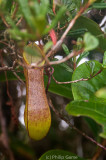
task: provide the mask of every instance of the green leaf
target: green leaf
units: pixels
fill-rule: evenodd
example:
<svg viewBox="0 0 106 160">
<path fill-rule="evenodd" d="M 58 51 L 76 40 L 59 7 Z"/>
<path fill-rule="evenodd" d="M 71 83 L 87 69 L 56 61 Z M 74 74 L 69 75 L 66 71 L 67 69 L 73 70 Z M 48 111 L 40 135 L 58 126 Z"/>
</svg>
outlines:
<svg viewBox="0 0 106 160">
<path fill-rule="evenodd" d="M 4 0 L 0 0 L 0 12 L 1 10 L 5 12 L 5 13 L 9 13 L 11 10 L 11 8 L 13 4 L 13 0 L 8 0 L 10 1 Z"/>
<path fill-rule="evenodd" d="M 18 41 L 22 40 L 26 40 L 26 41 L 30 39 L 30 40 L 34 40 L 35 38 L 35 36 L 31 34 L 28 33 L 27 30 L 21 31 L 19 29 L 15 28 L 14 29 L 10 29 L 8 30 L 12 37 L 13 38 L 16 40 L 20 40 Z"/>
<path fill-rule="evenodd" d="M 106 76 L 106 70 L 105 68 L 102 72 L 93 78 L 87 81 L 82 81 L 75 83 L 72 84 L 72 90 L 73 96 L 75 101 L 72 102 L 67 105 L 67 108 L 66 108 L 69 113 L 69 114 L 77 116 L 81 115 L 83 116 L 87 116 L 91 118 L 104 127 L 104 129 L 103 133 L 100 134 L 101 136 L 106 138 L 106 104 L 106 100 L 100 99 L 98 99 L 95 95 L 96 92 L 100 89 L 106 86 L 106 80 L 105 82 Z M 91 71 L 90 69 L 89 71 L 89 67 L 88 68 L 85 62 L 78 67 L 76 69 L 73 74 L 72 79 L 73 80 L 78 80 L 78 79 L 90 77 Z M 92 62 L 93 66 L 93 73 L 96 73 L 102 69 L 102 64 L 98 63 L 100 62 L 95 61 L 89 61 L 88 64 L 90 66 L 91 62 Z"/>
<path fill-rule="evenodd" d="M 103 32 L 100 28 L 100 27 L 97 23 L 90 19 L 86 17 L 82 16 L 80 16 L 76 21 L 76 22 L 71 31 L 75 31 L 75 30 L 84 28 L 93 35 L 97 37 L 99 41 L 99 47 L 104 51 L 106 51 L 106 38 Z"/>
<path fill-rule="evenodd" d="M 53 46 L 53 42 L 51 41 L 49 41 L 45 44 L 44 49 L 44 53 L 45 53 Z"/>
<path fill-rule="evenodd" d="M 92 6 L 92 8 L 99 9 L 106 9 L 106 3 L 94 3 Z"/>
<path fill-rule="evenodd" d="M 91 76 L 94 72 L 95 62 L 93 61 L 92 60 L 89 64 L 91 71 Z"/>
<path fill-rule="evenodd" d="M 84 53 L 80 54 L 79 59 L 78 57 L 76 64 L 77 62 L 77 66 L 78 64 L 83 58 L 88 56 L 89 54 L 89 52 L 82 52 Z"/>
<path fill-rule="evenodd" d="M 84 100 L 73 101 L 67 105 L 66 109 L 69 114 L 75 116 L 87 116 L 95 120 L 95 121 L 103 126 L 103 133 L 100 134 L 100 136 L 103 136 L 101 137 L 106 138 L 106 101 L 101 100 L 97 99 L 93 100 L 83 101 Z"/>
<path fill-rule="evenodd" d="M 73 95 L 75 100 L 88 100 L 92 98 L 93 97 L 94 97 L 95 92 L 101 88 L 106 86 L 106 80 L 105 82 L 106 76 L 106 70 L 105 68 L 102 72 L 90 80 L 86 81 L 81 81 L 77 83 L 73 83 L 72 85 L 72 89 Z M 92 70 L 88 68 L 90 67 L 87 67 L 86 63 L 81 64 L 79 67 L 77 67 L 73 74 L 72 79 L 73 80 L 77 80 L 82 78 L 86 78 L 90 77 L 91 71 Z M 94 66 L 93 70 L 93 74 L 94 72 L 95 74 L 102 69 L 102 64 L 98 63 L 100 62 L 94 61 L 87 61 L 88 65 L 92 64 L 90 63 L 92 62 Z"/>
<path fill-rule="evenodd" d="M 51 78 L 51 82 L 49 86 L 49 91 L 51 92 L 67 98 L 69 99 L 73 99 L 72 92 L 71 87 L 70 89 L 70 84 L 56 84 L 56 82 L 52 79 Z M 54 66 L 54 71 L 53 75 L 57 81 L 65 82 L 67 81 L 71 81 L 71 79 L 72 73 L 70 72 L 61 65 L 56 65 L 58 66 Z M 47 84 L 48 79 L 47 76 L 45 76 L 45 87 Z"/>
<path fill-rule="evenodd" d="M 8 81 L 13 80 L 17 80 L 17 78 L 13 73 L 12 71 L 8 71 L 6 73 L 7 75 L 7 79 Z M 24 74 L 22 69 L 21 68 L 21 72 L 18 72 L 16 71 L 17 74 L 24 82 L 25 80 Z M 0 82 L 2 82 L 6 81 L 5 73 L 3 72 L 1 72 L 0 75 Z"/>
<path fill-rule="evenodd" d="M 89 33 L 88 31 L 86 34 L 85 32 L 84 39 L 84 49 L 85 51 L 89 51 L 94 49 L 97 48 L 98 44 L 99 46 L 99 42 L 97 38 Z"/>
<path fill-rule="evenodd" d="M 38 1 L 32 1 L 29 3 L 31 8 L 37 17 L 38 16 L 45 16 L 47 12 L 49 4 L 49 0 L 40 0 L 40 5 Z M 45 6 L 45 7 L 44 8 L 44 6 Z"/>
<path fill-rule="evenodd" d="M 23 140 L 19 140 L 18 137 L 14 136 L 14 134 L 11 134 L 9 138 L 11 138 L 10 141 L 10 145 L 12 149 L 16 155 L 16 156 L 21 155 L 23 157 L 25 158 L 23 159 L 35 159 L 35 152 L 30 146 L 29 147 L 27 143 L 25 143 L 25 139 Z M 21 130 L 22 130 L 22 129 L 20 126 Z"/>
<path fill-rule="evenodd" d="M 39 159 L 40 160 L 66 160 L 71 159 L 84 160 L 84 159 L 79 157 L 73 153 L 67 151 L 61 150 L 51 150 L 47 152 L 42 155 Z"/>
<path fill-rule="evenodd" d="M 104 52 L 103 63 L 103 68 L 106 68 L 106 51 Z"/>
<path fill-rule="evenodd" d="M 83 35 L 84 33 L 88 31 L 86 28 L 81 28 L 71 31 L 69 31 L 68 35 L 73 36 Z"/>
<path fill-rule="evenodd" d="M 60 66 L 62 66 L 69 72 L 73 72 L 73 69 L 70 67 L 65 63 L 61 63 Z"/>
<path fill-rule="evenodd" d="M 14 1 L 12 0 L 8 0 L 10 1 L 6 1 L 6 6 L 5 7 L 6 11 L 10 11 Z"/>
<path fill-rule="evenodd" d="M 68 48 L 65 44 L 62 44 L 62 47 L 64 51 L 66 54 L 67 56 L 70 52 Z"/>
</svg>

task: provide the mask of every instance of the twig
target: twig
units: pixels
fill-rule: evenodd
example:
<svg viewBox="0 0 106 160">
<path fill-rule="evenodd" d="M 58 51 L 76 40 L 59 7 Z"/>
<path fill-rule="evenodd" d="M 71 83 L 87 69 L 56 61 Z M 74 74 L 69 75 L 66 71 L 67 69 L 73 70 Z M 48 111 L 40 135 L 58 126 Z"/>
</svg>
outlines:
<svg viewBox="0 0 106 160">
<path fill-rule="evenodd" d="M 54 68 L 52 67 L 45 67 L 46 74 L 48 77 L 48 82 L 46 88 L 46 94 L 47 94 L 49 86 L 51 81 L 51 77 L 54 71 Z"/>
<path fill-rule="evenodd" d="M 106 147 L 105 147 L 96 141 L 92 138 L 87 135 L 83 132 L 77 128 L 72 124 L 71 125 L 70 121 L 66 118 L 59 112 L 55 109 L 50 98 L 48 98 L 48 101 L 50 106 L 55 113 L 59 118 L 63 120 L 71 127 L 76 131 L 87 139 L 91 141 L 93 143 L 100 147 L 104 150 L 106 150 Z"/>
<path fill-rule="evenodd" d="M 17 73 L 13 71 L 13 73 L 21 83 L 25 85 L 25 84 L 21 78 L 17 75 Z"/>
<path fill-rule="evenodd" d="M 0 71 L 14 71 L 14 68 L 13 67 L 3 66 L 5 67 L 0 67 Z"/>
<path fill-rule="evenodd" d="M 74 51 L 72 52 L 67 56 L 60 60 L 56 61 L 47 61 L 49 62 L 41 66 L 38 66 L 35 62 L 35 66 L 33 63 L 33 66 L 29 66 L 31 65 L 27 66 L 19 62 L 19 64 L 28 69 L 35 68 L 41 68 L 53 65 L 56 65 L 64 62 L 68 60 L 74 56 L 78 55 L 79 54 L 83 51 L 83 49 L 77 52 Z M 38 63 L 39 63 L 39 62 L 38 61 Z"/>
<path fill-rule="evenodd" d="M 62 59 L 61 60 L 48 62 L 48 65 L 56 65 L 64 62 L 68 60 L 74 56 L 75 56 L 75 52 L 74 51 L 67 56 Z"/>
<path fill-rule="evenodd" d="M 0 14 L 1 18 L 3 22 L 6 26 L 8 28 L 10 28 L 10 26 L 6 21 L 4 16 L 1 12 Z"/>
<path fill-rule="evenodd" d="M 68 60 L 74 56 L 75 56 L 81 53 L 82 51 L 83 53 L 83 49 L 77 52 L 74 51 L 72 52 L 67 56 L 60 60 L 56 61 L 49 61 L 48 59 L 48 63 L 45 64 L 41 66 L 39 66 L 38 67 L 39 61 L 38 64 L 34 63 L 33 64 L 33 65 L 26 66 L 26 65 L 20 62 L 18 62 L 20 65 L 28 69 L 37 68 L 43 68 L 48 66 L 55 65 L 62 63 Z M 41 60 L 40 63 L 42 62 Z"/>
<path fill-rule="evenodd" d="M 80 54 L 83 52 L 83 49 L 80 50 L 76 52 L 77 51 L 72 51 L 69 55 L 65 57 L 60 60 L 56 61 L 49 61 L 51 62 L 47 61 L 49 62 L 45 65 L 55 65 L 66 62 L 68 60 L 71 58 Z"/>
<path fill-rule="evenodd" d="M 0 41 L 0 43 L 4 44 L 9 47 L 9 44 L 4 41 Z"/>
<path fill-rule="evenodd" d="M 16 3 L 16 6 L 13 13 L 12 18 L 14 20 L 17 12 L 18 10 L 18 3 Z"/>
<path fill-rule="evenodd" d="M 17 61 L 16 59 L 13 63 L 13 66 L 12 67 L 4 66 L 4 65 L 3 63 L 1 68 L 0 66 L 0 71 L 14 71 L 15 73 L 16 63 L 17 65 Z M 0 56 L 1 56 L 1 55 L 0 54 Z M 2 59 L 2 58 L 1 57 L 1 59 Z"/>
<path fill-rule="evenodd" d="M 56 80 L 52 74 L 52 76 L 53 80 L 58 84 L 65 84 L 76 83 L 82 81 L 87 81 L 91 79 L 92 78 L 85 78 L 87 79 L 81 78 L 82 79 L 72 81 L 62 82 Z"/>
<path fill-rule="evenodd" d="M 104 69 L 100 69 L 96 74 L 92 75 L 90 76 L 92 77 L 86 78 L 82 78 L 78 80 L 70 81 L 64 82 L 60 82 L 55 79 L 53 75 L 52 76 L 53 80 L 58 84 L 65 84 L 76 83 L 82 81 L 86 81 L 90 80 L 94 77 L 101 73 L 103 70 Z"/>
<path fill-rule="evenodd" d="M 81 8 L 79 12 L 77 14 L 72 20 L 69 24 L 67 28 L 63 34 L 60 39 L 56 44 L 56 45 L 52 47 L 48 54 L 46 56 L 46 58 L 45 56 L 47 63 L 48 61 L 48 59 L 47 58 L 51 56 L 58 51 L 58 50 L 62 44 L 66 36 L 75 23 L 79 16 L 88 8 L 90 4 L 88 0 L 88 2 L 89 3 L 85 4 L 85 6 Z"/>
<path fill-rule="evenodd" d="M 97 159 L 100 155 L 102 151 L 103 150 L 99 147 L 93 157 L 92 160 L 97 160 Z M 103 146 L 106 146 L 106 138 L 102 143 Z"/>
<path fill-rule="evenodd" d="M 60 30 L 60 31 L 67 27 L 69 23 L 67 23 L 62 27 L 60 29 L 60 23 L 58 23 L 58 30 Z"/>
<path fill-rule="evenodd" d="M 23 19 L 23 17 L 21 17 L 16 24 L 17 27 L 21 22 Z"/>
</svg>

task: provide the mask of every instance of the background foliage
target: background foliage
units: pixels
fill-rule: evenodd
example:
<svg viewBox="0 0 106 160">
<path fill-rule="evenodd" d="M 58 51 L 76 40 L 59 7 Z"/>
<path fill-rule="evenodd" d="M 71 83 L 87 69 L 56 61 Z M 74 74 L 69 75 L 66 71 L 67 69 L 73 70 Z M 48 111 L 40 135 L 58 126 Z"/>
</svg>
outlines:
<svg viewBox="0 0 106 160">
<path fill-rule="evenodd" d="M 0 128 L 0 159 L 3 160 L 20 160 L 22 159 L 31 160 L 35 159 L 44 160 L 48 158 L 57 159 L 82 159 L 105 160 L 106 156 L 105 151 L 93 144 L 93 140 L 89 140 L 84 137 L 84 133 L 91 137 L 105 148 L 106 144 L 106 80 L 106 27 L 105 22 L 102 21 L 106 14 L 106 0 L 100 0 L 47 0 L 0 0 Z M 63 63 L 52 65 L 54 72 L 48 89 L 48 93 L 56 110 L 54 113 L 51 108 L 52 122 L 50 130 L 47 136 L 42 141 L 34 141 L 28 136 L 22 120 L 26 94 L 25 93 L 25 79 L 23 71 L 24 65 L 23 67 L 22 55 L 23 51 L 27 51 L 29 55 L 35 56 L 35 54 L 31 48 L 27 49 L 26 45 L 31 42 L 38 41 L 43 51 L 45 57 L 65 32 L 69 25 L 77 15 L 79 16 L 75 19 L 75 23 L 65 36 L 61 46 L 57 48 L 55 55 L 48 58 L 49 61 L 57 61 L 59 56 L 63 58 L 70 55 L 73 50 L 77 54 Z M 58 84 L 54 81 L 53 76 L 58 82 L 79 81 L 76 83 Z M 72 128 L 67 123 L 67 121 L 81 130 L 81 134 Z M 44 77 L 45 89 L 48 82 L 48 76 L 44 73 Z M 79 14 L 82 8 L 84 11 L 80 14 Z M 49 157 L 53 155 L 58 157 Z M 59 112 L 61 116 L 57 115 Z M 89 4 L 86 8 L 86 4 Z M 62 117 L 66 117 L 66 120 Z"/>
</svg>

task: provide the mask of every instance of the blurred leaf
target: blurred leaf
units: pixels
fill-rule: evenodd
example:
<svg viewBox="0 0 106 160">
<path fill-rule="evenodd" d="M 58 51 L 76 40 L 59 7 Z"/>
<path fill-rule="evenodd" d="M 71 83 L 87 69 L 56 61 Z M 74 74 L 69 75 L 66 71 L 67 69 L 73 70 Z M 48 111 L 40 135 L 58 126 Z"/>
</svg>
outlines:
<svg viewBox="0 0 106 160">
<path fill-rule="evenodd" d="M 97 38 L 89 33 L 90 32 L 88 32 L 84 34 L 84 51 L 89 51 L 94 49 L 98 47 L 97 46 L 99 45 L 99 42 Z"/>
<path fill-rule="evenodd" d="M 101 130 L 101 126 L 97 124 L 94 120 L 88 117 L 84 117 L 84 119 L 88 125 L 89 127 L 92 131 L 95 138 L 98 138 L 98 134 L 99 134 Z"/>
<path fill-rule="evenodd" d="M 31 34 L 28 33 L 27 30 L 20 31 L 19 29 L 15 28 L 14 29 L 10 29 L 8 30 L 12 37 L 13 38 L 18 41 L 22 40 L 26 40 L 26 41 L 30 39 L 30 40 L 34 40 L 35 38 L 35 36 Z"/>
<path fill-rule="evenodd" d="M 47 34 L 50 30 L 56 26 L 58 22 L 65 12 L 66 11 L 66 7 L 62 6 L 57 13 L 55 17 L 52 21 L 51 25 L 47 28 L 44 30 L 44 34 Z"/>
<path fill-rule="evenodd" d="M 40 3 L 37 1 L 33 1 L 31 0 L 29 3 L 30 11 L 31 9 L 32 16 L 34 20 L 34 22 L 33 22 L 36 28 L 36 30 L 37 34 L 42 35 L 43 32 L 46 26 L 46 21 L 47 23 L 46 16 L 48 9 L 49 1 L 47 0 L 41 0 Z"/>
<path fill-rule="evenodd" d="M 98 98 L 101 98 L 106 99 L 106 87 L 104 88 L 102 88 L 98 90 L 95 94 Z"/>
<path fill-rule="evenodd" d="M 17 154 L 15 155 L 20 155 L 24 157 L 25 158 L 30 160 L 35 158 L 35 153 L 33 149 L 29 146 L 27 145 L 29 144 L 26 144 L 22 141 L 17 139 L 19 138 L 15 137 L 12 135 L 11 138 L 11 143 L 10 143 L 12 150 Z"/>
<path fill-rule="evenodd" d="M 74 31 L 69 31 L 68 35 L 73 36 L 77 36 L 82 35 L 86 32 L 89 31 L 85 28 L 79 28 L 81 29 L 72 30 Z"/>
<path fill-rule="evenodd" d="M 68 48 L 65 44 L 62 44 L 62 47 L 64 51 L 66 54 L 67 56 L 70 52 Z"/>
<path fill-rule="evenodd" d="M 0 0 L 0 10 L 1 10 L 6 13 L 10 12 L 11 10 L 12 5 L 14 0 L 8 0 L 10 1 L 6 0 Z"/>
<path fill-rule="evenodd" d="M 30 10 L 28 3 L 28 0 L 18 0 L 18 2 L 20 6 L 24 17 L 30 27 L 34 30 L 35 30 L 35 27 L 33 21 L 34 23 L 33 17 Z"/>
<path fill-rule="evenodd" d="M 7 30 L 11 35 L 13 39 L 14 38 L 16 40 L 30 40 L 28 39 L 32 40 L 35 40 L 35 35 L 34 34 L 30 34 L 27 30 L 28 29 L 23 29 L 21 30 L 16 26 L 14 21 L 12 20 L 10 16 L 7 16 L 6 19 L 8 23 L 8 25 L 9 23 L 12 28 Z"/>
<path fill-rule="evenodd" d="M 106 68 L 106 51 L 104 52 L 103 61 L 103 68 Z"/>
<path fill-rule="evenodd" d="M 24 17 L 25 22 L 26 20 L 25 28 L 26 26 L 25 30 L 27 34 L 26 33 L 26 37 L 24 37 L 25 38 L 24 39 L 28 40 L 28 38 L 31 40 L 41 38 L 42 34 L 46 27 L 47 22 L 46 17 L 46 16 L 48 9 L 49 1 L 47 0 L 42 1 L 44 0 L 42 0 L 40 4 L 38 1 L 34 1 L 30 0 L 32 1 L 25 0 L 21 1 L 22 0 L 17 0 L 19 4 L 19 6 L 21 9 L 22 13 L 21 17 Z M 23 37 L 22 36 L 21 38 L 21 34 L 23 35 L 23 30 L 20 30 L 18 33 L 18 27 L 17 30 L 15 25 L 14 26 L 12 25 L 13 28 L 12 27 L 11 32 L 14 36 L 16 31 L 16 34 L 17 32 L 17 37 L 19 37 L 20 35 L 20 41 Z M 30 33 L 32 35 L 29 37 Z M 15 30 L 13 32 L 12 28 L 13 29 Z M 14 37 L 16 40 L 15 36 Z M 25 36 L 25 34 L 24 35 Z"/>
<path fill-rule="evenodd" d="M 39 159 L 40 160 L 47 160 L 45 159 L 51 160 L 49 159 L 56 160 L 60 160 L 58 159 L 62 160 L 75 159 L 80 160 L 84 160 L 84 159 L 79 157 L 73 153 L 67 151 L 61 150 L 51 150 L 47 152 L 42 155 Z"/>
<path fill-rule="evenodd" d="M 40 0 L 40 5 L 38 1 L 32 1 L 30 2 L 31 10 L 32 8 L 36 17 L 39 16 L 37 17 L 42 16 L 44 16 L 44 18 L 47 13 L 49 4 L 49 0 Z M 44 6 L 45 6 L 45 7 L 44 8 Z"/>
<path fill-rule="evenodd" d="M 77 1 L 71 0 L 66 0 L 68 1 L 64 0 L 60 0 L 62 1 L 62 5 L 63 3 L 67 8 L 67 10 L 71 12 L 72 11 L 76 9 L 79 9 L 81 5 L 81 0 L 75 0 Z"/>
<path fill-rule="evenodd" d="M 92 8 L 99 9 L 106 9 L 106 3 L 94 3 L 92 6 Z"/>
<path fill-rule="evenodd" d="M 10 11 L 13 4 L 14 0 L 6 0 L 6 6 L 5 7 L 6 11 Z"/>
<path fill-rule="evenodd" d="M 44 53 L 45 53 L 53 46 L 53 42 L 52 41 L 48 41 L 44 46 Z"/>
<path fill-rule="evenodd" d="M 11 35 L 13 39 L 14 38 L 16 40 L 26 40 L 33 39 L 36 37 L 34 35 L 30 34 L 27 30 L 27 29 L 20 30 L 15 24 L 15 22 L 10 18 L 12 17 L 8 16 L 7 15 L 6 20 L 11 27 L 11 28 L 7 30 Z"/>
</svg>

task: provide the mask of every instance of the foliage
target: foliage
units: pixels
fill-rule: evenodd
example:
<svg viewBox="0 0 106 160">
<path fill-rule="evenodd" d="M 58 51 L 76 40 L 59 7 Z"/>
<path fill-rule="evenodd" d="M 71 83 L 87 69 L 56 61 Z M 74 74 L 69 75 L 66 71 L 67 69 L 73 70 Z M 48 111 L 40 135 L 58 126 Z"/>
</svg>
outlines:
<svg viewBox="0 0 106 160">
<path fill-rule="evenodd" d="M 106 36 L 105 29 L 102 31 L 99 24 L 95 23 L 95 18 L 93 19 L 88 18 L 88 13 L 96 9 L 97 13 L 100 12 L 100 8 L 103 12 L 106 8 L 105 0 L 58 0 L 0 0 L 0 89 L 3 90 L 1 86 L 5 83 L 7 87 L 7 91 L 5 93 L 8 98 L 7 99 L 6 103 L 13 107 L 11 100 L 14 101 L 11 97 L 11 89 L 8 84 L 12 81 L 17 80 L 17 86 L 20 85 L 18 81 L 23 82 L 25 81 L 24 73 L 24 69 L 40 67 L 39 63 L 43 65 L 44 71 L 44 82 L 45 88 L 48 86 L 49 96 L 52 100 L 54 94 L 55 100 L 59 95 L 65 102 L 61 108 L 57 107 L 60 103 L 52 101 L 55 107 L 53 115 L 56 113 L 61 120 L 65 120 L 69 125 L 71 120 L 72 119 L 82 116 L 84 122 L 89 126 L 90 134 L 95 136 L 95 144 L 100 145 L 102 139 L 106 139 L 106 67 Z M 10 143 L 7 139 L 7 151 L 3 151 L 4 159 L 8 158 L 11 159 L 11 155 L 10 150 L 12 149 L 13 153 L 15 156 L 19 154 L 23 157 L 29 160 L 36 158 L 40 160 L 46 160 L 47 157 L 51 158 L 54 154 L 59 159 L 63 157 L 65 159 L 77 157 L 77 159 L 86 159 L 86 156 L 83 158 L 78 157 L 76 152 L 71 147 L 71 150 L 66 148 L 69 152 L 62 147 L 58 148 L 58 144 L 55 149 L 51 147 L 39 152 L 41 153 L 36 156 L 37 152 L 34 154 L 34 150 L 25 142 L 29 140 L 27 135 L 23 142 L 20 142 L 22 137 L 17 134 L 16 139 L 13 138 L 14 132 L 12 133 L 9 125 L 4 125 L 7 131 L 6 135 L 8 140 L 10 137 Z M 98 53 L 102 56 L 102 62 L 99 62 L 94 59 L 90 60 L 91 54 L 95 54 Z M 27 59 L 30 59 L 30 65 L 26 66 L 23 62 L 23 53 L 27 53 Z M 26 46 L 31 42 L 36 42 L 38 43 L 36 49 Z M 50 132 L 52 144 L 54 144 L 53 140 L 57 137 L 52 134 L 54 129 L 52 126 Z M 62 60 L 58 60 L 55 56 L 61 55 L 65 62 L 57 64 Z M 11 118 L 16 116 L 14 110 L 10 108 Z M 83 64 L 79 65 L 84 58 L 88 58 L 88 62 L 84 62 Z M 0 101 L 2 102 L 3 97 L 0 91 Z M 9 112 L 7 118 L 5 114 L 4 115 L 4 119 L 8 120 Z M 24 134 L 24 131 L 26 136 L 26 129 L 21 129 Z M 0 132 L 3 133 L 1 119 L 1 127 Z M 84 136 L 83 130 L 78 132 Z M 64 104 L 67 104 L 65 110 L 64 109 Z M 81 128 L 77 125 L 78 131 Z M 46 142 L 42 145 L 46 146 L 47 140 Z M 55 117 L 52 122 L 55 123 Z M 70 129 L 69 136 L 72 132 Z M 72 124 L 72 128 L 75 129 L 75 128 Z M 97 150 L 94 147 L 94 152 Z M 55 40 L 56 45 L 53 44 Z M 42 54 L 40 56 L 38 52 Z M 52 68 L 54 71 L 52 74 Z M 0 108 L 0 114 L 2 112 Z M 12 142 L 14 142 L 14 147 L 12 143 Z M 101 147 L 106 149 L 104 146 Z M 92 158 L 88 156 L 87 158 Z M 51 65 L 53 61 L 53 65 Z"/>
<path fill-rule="evenodd" d="M 45 154 L 41 156 L 39 160 L 45 160 L 47 158 L 52 159 L 50 158 L 55 159 L 60 159 L 60 158 L 65 160 L 75 158 L 73 159 L 77 158 L 79 160 L 83 160 L 83 159 L 70 152 L 65 151 L 61 150 L 51 150 L 45 153 Z"/>
</svg>

